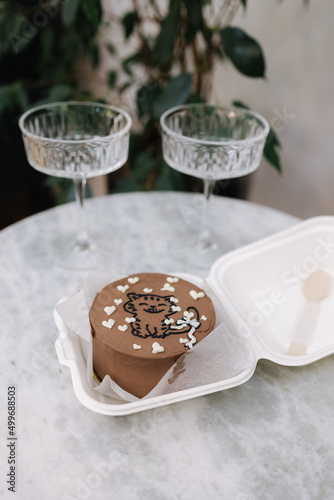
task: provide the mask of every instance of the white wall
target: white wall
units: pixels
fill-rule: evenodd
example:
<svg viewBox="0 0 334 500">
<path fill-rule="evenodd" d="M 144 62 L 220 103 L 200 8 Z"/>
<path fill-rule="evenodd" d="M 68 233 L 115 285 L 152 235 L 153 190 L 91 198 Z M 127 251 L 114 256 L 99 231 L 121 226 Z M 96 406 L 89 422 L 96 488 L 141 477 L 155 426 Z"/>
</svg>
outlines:
<svg viewBox="0 0 334 500">
<path fill-rule="evenodd" d="M 261 43 L 266 56 L 267 68 L 267 81 L 243 77 L 227 62 L 217 68 L 214 81 L 214 100 L 225 104 L 234 99 L 240 99 L 267 118 L 276 129 L 282 145 L 281 156 L 283 175 L 279 175 L 265 161 L 253 177 L 250 200 L 303 217 L 325 214 L 334 214 L 334 58 L 333 54 L 334 38 L 334 2 L 329 0 L 310 0 L 310 7 L 305 7 L 302 0 L 248 0 L 247 13 L 239 12 L 233 24 L 242 28 Z"/>
</svg>

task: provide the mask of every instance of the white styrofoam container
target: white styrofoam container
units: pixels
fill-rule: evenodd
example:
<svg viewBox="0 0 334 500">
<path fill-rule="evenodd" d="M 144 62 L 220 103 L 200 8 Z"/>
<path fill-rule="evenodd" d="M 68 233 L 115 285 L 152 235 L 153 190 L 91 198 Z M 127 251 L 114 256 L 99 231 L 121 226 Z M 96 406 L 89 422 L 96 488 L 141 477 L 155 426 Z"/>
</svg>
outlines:
<svg viewBox="0 0 334 500">
<path fill-rule="evenodd" d="M 55 319 L 60 335 L 56 342 L 56 346 L 59 362 L 70 368 L 75 394 L 83 405 L 96 412 L 108 415 L 125 415 L 227 389 L 245 383 L 253 374 L 259 359 L 267 359 L 282 365 L 292 366 L 305 365 L 334 353 L 334 335 L 333 331 L 334 317 L 334 291 L 319 303 L 319 312 L 307 353 L 302 356 L 289 356 L 287 352 L 303 312 L 305 300 L 301 291 L 303 282 L 315 269 L 320 268 L 326 271 L 334 281 L 334 217 L 327 216 L 311 218 L 276 234 L 222 256 L 213 265 L 206 281 L 218 299 L 224 321 L 232 335 L 245 346 L 249 354 L 242 370 L 235 376 L 213 383 L 173 393 L 132 402 L 124 402 L 99 394 L 90 387 L 87 379 L 83 340 L 78 336 L 72 335 L 55 311 Z M 199 285 L 202 281 L 195 276 L 183 275 L 182 277 Z"/>
</svg>

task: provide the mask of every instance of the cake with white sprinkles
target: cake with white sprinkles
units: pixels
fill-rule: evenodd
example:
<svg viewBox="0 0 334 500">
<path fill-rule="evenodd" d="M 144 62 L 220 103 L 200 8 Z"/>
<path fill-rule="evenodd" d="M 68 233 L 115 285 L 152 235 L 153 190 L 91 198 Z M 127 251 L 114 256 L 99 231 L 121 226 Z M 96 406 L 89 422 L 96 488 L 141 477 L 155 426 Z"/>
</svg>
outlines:
<svg viewBox="0 0 334 500">
<path fill-rule="evenodd" d="M 184 352 L 194 347 L 215 328 L 215 311 L 211 300 L 203 290 L 191 283 L 175 276 L 156 273 L 139 273 L 121 279 L 109 284 L 97 293 L 90 310 L 90 318 L 93 346 L 93 367 L 97 378 L 101 380 L 108 374 L 122 389 L 140 398 L 149 393 L 168 370 Z"/>
</svg>

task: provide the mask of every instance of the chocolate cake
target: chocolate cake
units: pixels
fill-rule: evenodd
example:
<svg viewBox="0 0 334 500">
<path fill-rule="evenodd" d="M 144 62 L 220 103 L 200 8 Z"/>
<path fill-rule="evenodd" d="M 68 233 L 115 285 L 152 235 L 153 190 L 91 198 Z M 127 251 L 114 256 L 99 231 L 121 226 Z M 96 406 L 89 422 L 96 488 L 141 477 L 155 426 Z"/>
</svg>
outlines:
<svg viewBox="0 0 334 500">
<path fill-rule="evenodd" d="M 155 273 L 141 273 L 124 278 L 109 284 L 96 295 L 90 310 L 90 320 L 93 344 L 93 365 L 96 376 L 102 380 L 107 373 L 121 388 L 140 398 L 148 394 L 180 356 L 189 349 L 193 348 L 207 335 L 213 330 L 215 323 L 215 312 L 211 299 L 199 288 L 190 282 L 174 276 Z"/>
</svg>

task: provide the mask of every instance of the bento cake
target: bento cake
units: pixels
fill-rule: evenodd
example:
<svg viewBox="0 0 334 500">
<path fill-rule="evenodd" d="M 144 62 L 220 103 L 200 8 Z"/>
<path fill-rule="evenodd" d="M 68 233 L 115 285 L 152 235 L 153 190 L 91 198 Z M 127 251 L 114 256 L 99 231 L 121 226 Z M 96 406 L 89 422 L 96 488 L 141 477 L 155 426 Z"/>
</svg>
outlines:
<svg viewBox="0 0 334 500">
<path fill-rule="evenodd" d="M 211 299 L 200 288 L 185 280 L 174 276 L 157 273 L 139 273 L 121 279 L 109 284 L 97 293 L 90 310 L 90 318 L 93 346 L 93 366 L 96 376 L 101 380 L 107 375 L 126 391 L 140 398 L 148 394 L 168 370 L 183 353 L 193 348 L 207 335 L 213 330 L 215 323 L 215 312 Z"/>
</svg>

